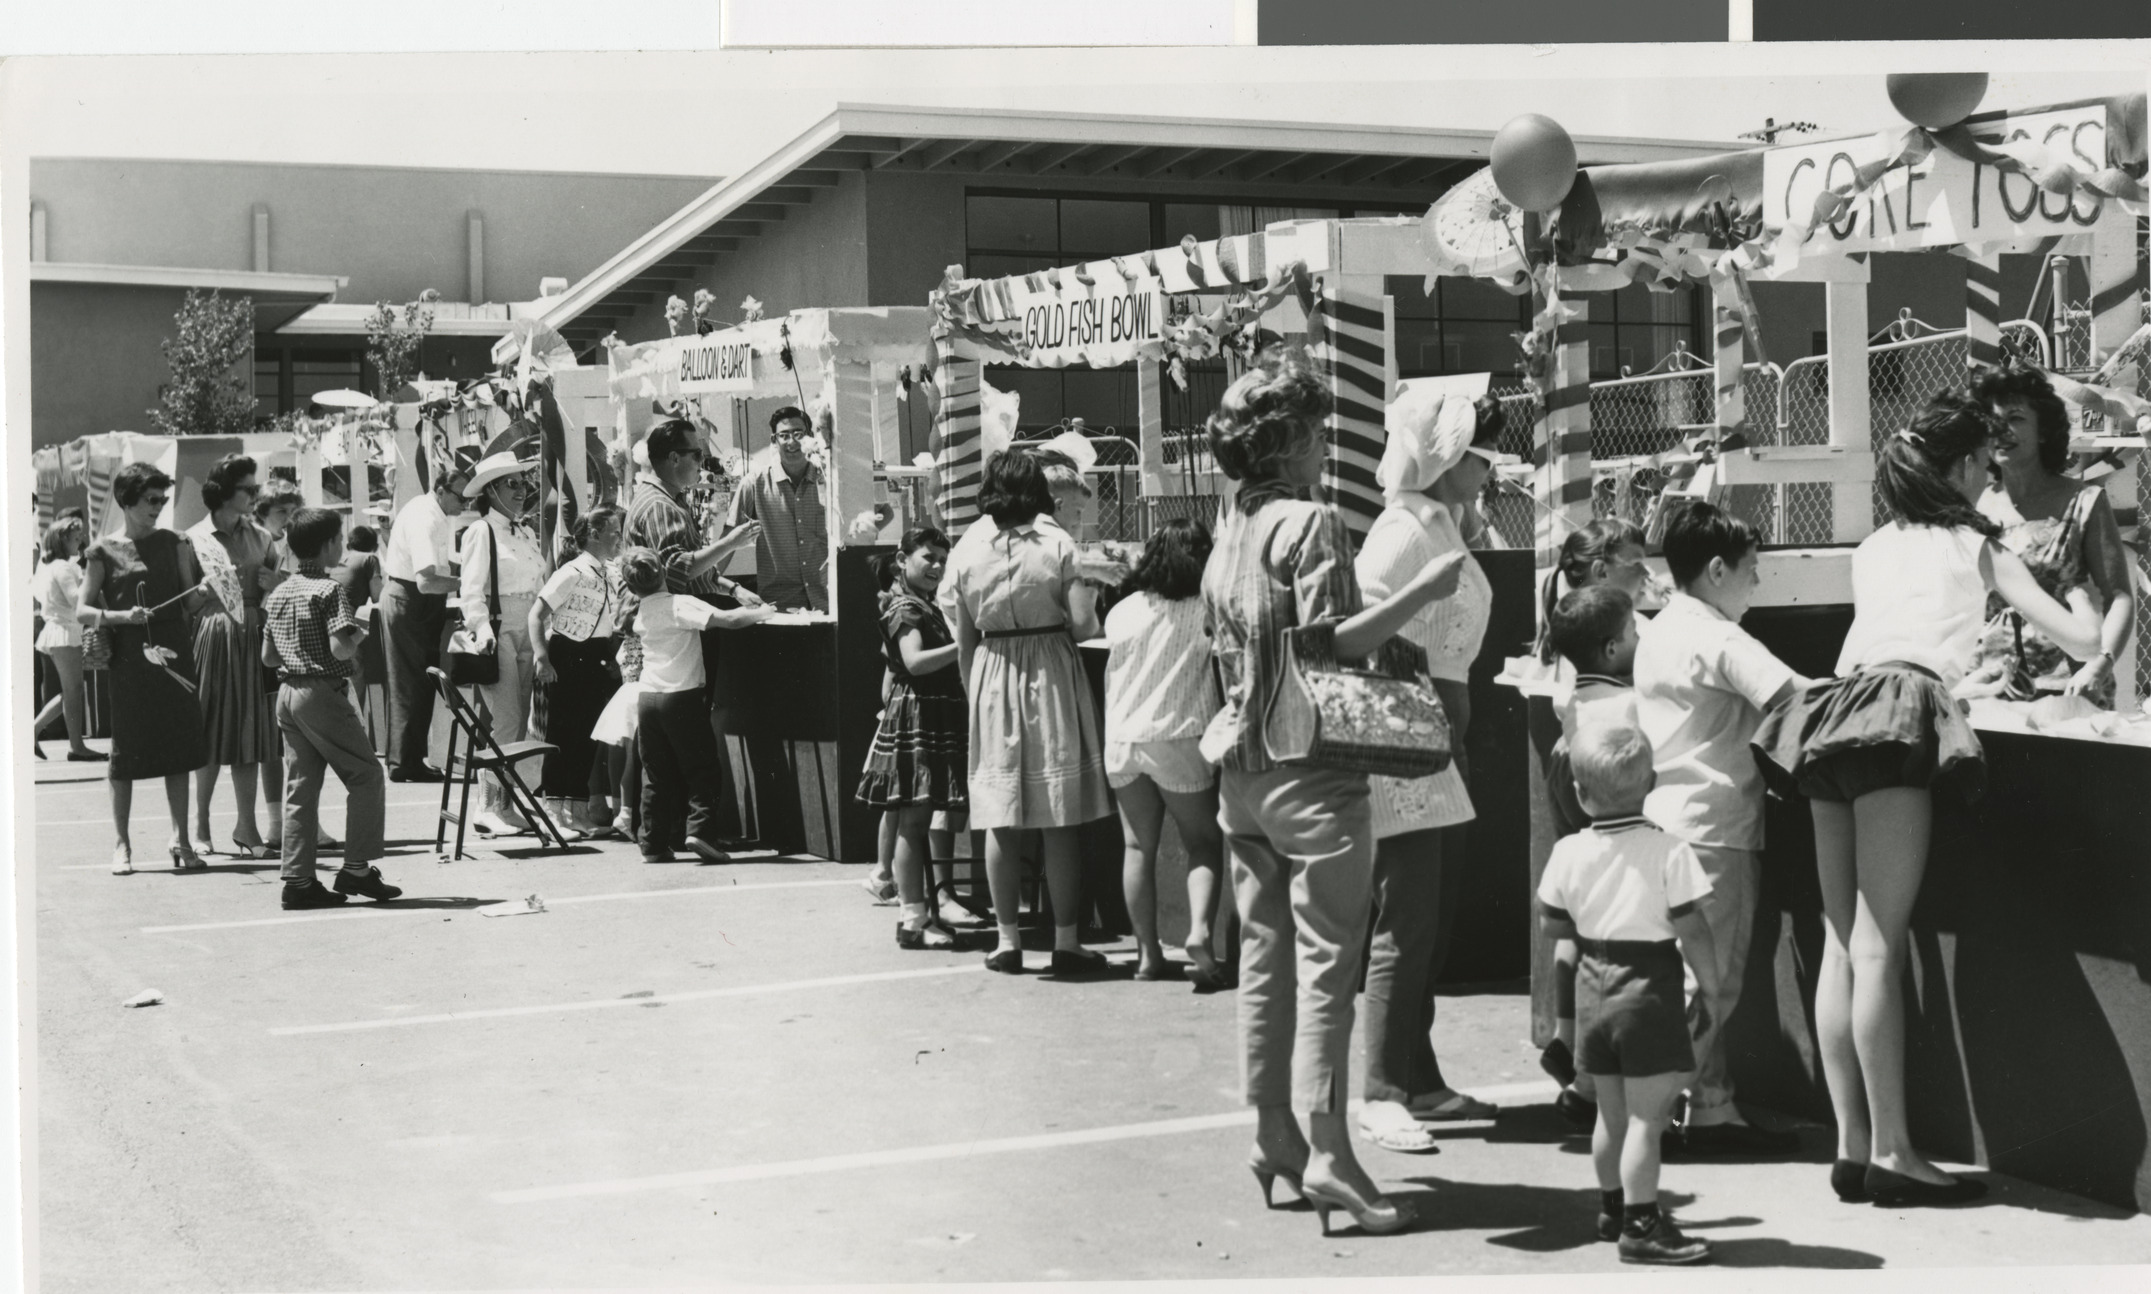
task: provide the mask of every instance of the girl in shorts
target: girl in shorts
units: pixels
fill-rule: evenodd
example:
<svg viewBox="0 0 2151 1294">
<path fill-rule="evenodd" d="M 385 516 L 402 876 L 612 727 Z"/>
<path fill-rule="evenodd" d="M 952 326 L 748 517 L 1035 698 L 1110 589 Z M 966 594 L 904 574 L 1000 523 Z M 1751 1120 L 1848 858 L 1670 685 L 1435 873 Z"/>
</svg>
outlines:
<svg viewBox="0 0 2151 1294">
<path fill-rule="evenodd" d="M 2020 558 L 1996 542 L 2001 528 L 1974 506 L 1989 482 L 1989 442 L 2002 429 L 1989 410 L 1960 392 L 1942 392 L 1877 451 L 1876 487 L 1891 519 L 1859 544 L 1852 561 L 1854 619 L 1837 664 L 1838 676 L 1785 697 L 1767 713 L 1752 743 L 1759 766 L 1774 790 L 1810 800 L 1826 937 L 1816 996 L 1816 1028 L 1839 1138 L 1831 1185 L 1841 1199 L 1894 1207 L 1962 1203 L 1984 1194 L 1983 1182 L 1954 1178 L 1933 1166 L 1911 1143 L 1904 1094 L 1904 972 L 1910 914 L 1925 870 L 1937 789 L 1976 796 L 1984 780 L 1983 750 L 1953 694 L 1976 657 L 1991 591 L 2072 656 L 2085 660 L 2099 651 L 2099 622 L 2088 605 L 2077 615 L 2046 594 Z"/>
<path fill-rule="evenodd" d="M 1227 977 L 1212 953 L 1214 910 L 1222 923 L 1231 921 L 1230 894 L 1221 883 L 1223 849 L 1218 820 L 1217 774 L 1198 749 L 1200 736 L 1222 705 L 1199 591 L 1213 540 L 1200 520 L 1177 518 L 1165 522 L 1150 540 L 1104 625 L 1109 657 L 1106 672 L 1106 771 L 1117 797 L 1124 838 L 1124 893 L 1139 945 L 1138 980 L 1178 978 L 1178 965 L 1165 959 L 1157 932 L 1155 893 L 1156 857 L 1166 815 L 1172 815 L 1187 853 L 1190 927 L 1185 944 L 1198 992 L 1227 988 Z"/>
</svg>

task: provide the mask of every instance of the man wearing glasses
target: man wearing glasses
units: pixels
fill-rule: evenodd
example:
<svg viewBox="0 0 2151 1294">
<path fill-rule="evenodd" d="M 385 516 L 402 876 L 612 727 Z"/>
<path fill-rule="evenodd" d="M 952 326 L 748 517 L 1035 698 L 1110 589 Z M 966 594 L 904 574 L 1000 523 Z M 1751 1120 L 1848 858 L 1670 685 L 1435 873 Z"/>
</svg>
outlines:
<svg viewBox="0 0 2151 1294">
<path fill-rule="evenodd" d="M 808 459 L 805 440 L 813 434 L 808 416 L 798 408 L 789 406 L 776 411 L 769 420 L 778 460 L 748 476 L 733 499 L 733 520 L 760 522 L 760 535 L 756 545 L 756 582 L 763 599 L 779 609 L 828 611 L 828 543 L 824 473 Z"/>
<path fill-rule="evenodd" d="M 640 473 L 626 514 L 625 546 L 650 548 L 659 554 L 669 592 L 706 597 L 713 595 L 734 598 L 742 605 L 756 605 L 763 600 L 724 576 L 720 568 L 733 554 L 754 540 L 756 529 L 752 522 L 735 522 L 717 539 L 706 542 L 703 528 L 687 495 L 700 479 L 704 457 L 696 427 L 685 419 L 670 419 L 653 426 L 644 443 L 650 466 L 647 472 Z"/>
</svg>

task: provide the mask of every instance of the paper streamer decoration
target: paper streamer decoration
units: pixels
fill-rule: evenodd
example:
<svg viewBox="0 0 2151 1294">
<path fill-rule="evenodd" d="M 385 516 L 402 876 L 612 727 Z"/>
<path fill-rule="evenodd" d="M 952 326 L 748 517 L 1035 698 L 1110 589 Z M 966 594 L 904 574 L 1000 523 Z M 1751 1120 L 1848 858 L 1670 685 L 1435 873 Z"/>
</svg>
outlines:
<svg viewBox="0 0 2151 1294">
<path fill-rule="evenodd" d="M 1989 249 L 1976 249 L 1966 256 L 1966 329 L 1968 348 L 1968 367 L 1974 371 L 1999 365 L 2001 353 L 2001 279 L 2000 252 Z"/>
<path fill-rule="evenodd" d="M 954 538 L 978 518 L 977 497 L 983 474 L 981 435 L 981 368 L 977 361 L 959 353 L 953 337 L 936 335 L 937 368 L 936 383 L 939 394 L 935 417 L 934 443 L 935 463 L 935 509 L 945 530 Z"/>
<path fill-rule="evenodd" d="M 1382 298 L 1348 293 L 1323 282 L 1318 289 L 1315 310 L 1308 320 L 1307 334 L 1311 356 L 1328 379 L 1335 406 L 1327 423 L 1331 439 L 1330 460 L 1323 476 L 1329 501 L 1342 512 L 1355 541 L 1362 541 L 1385 505 L 1376 475 L 1386 434 L 1384 428 L 1387 381 L 1387 330 Z"/>
</svg>

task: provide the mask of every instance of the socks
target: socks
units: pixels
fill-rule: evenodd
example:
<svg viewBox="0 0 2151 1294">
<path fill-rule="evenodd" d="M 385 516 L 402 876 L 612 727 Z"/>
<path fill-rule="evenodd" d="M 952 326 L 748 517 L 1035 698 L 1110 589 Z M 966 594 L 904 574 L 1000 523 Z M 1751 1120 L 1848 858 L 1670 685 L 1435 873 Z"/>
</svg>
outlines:
<svg viewBox="0 0 2151 1294">
<path fill-rule="evenodd" d="M 902 905 L 903 922 L 908 928 L 917 929 L 925 927 L 928 920 L 928 909 L 924 902 L 906 903 Z"/>
<path fill-rule="evenodd" d="M 1622 1189 L 1617 1188 L 1610 1190 L 1601 1190 L 1601 1212 L 1608 1216 L 1618 1218 L 1624 1217 L 1624 1195 Z"/>
<path fill-rule="evenodd" d="M 1056 952 L 1067 951 L 1079 951 L 1081 947 L 1079 938 L 1080 930 L 1079 924 L 1055 925 L 1054 949 Z"/>
<path fill-rule="evenodd" d="M 1004 951 L 1011 950 L 1021 951 L 1023 945 L 1019 926 L 1015 924 L 1003 922 L 998 925 L 999 935 L 999 948 Z"/>
<path fill-rule="evenodd" d="M 1655 1199 L 1645 1203 L 1624 1205 L 1622 1212 L 1624 1235 L 1636 1237 L 1648 1236 L 1656 1228 L 1661 1216 Z"/>
</svg>

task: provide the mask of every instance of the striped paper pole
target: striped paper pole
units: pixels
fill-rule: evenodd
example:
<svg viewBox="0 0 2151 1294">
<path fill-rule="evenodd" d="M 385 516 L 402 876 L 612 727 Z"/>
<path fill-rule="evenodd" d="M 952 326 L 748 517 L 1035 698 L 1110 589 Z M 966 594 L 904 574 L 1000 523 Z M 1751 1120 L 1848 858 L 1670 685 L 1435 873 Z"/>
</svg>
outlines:
<svg viewBox="0 0 2151 1294">
<path fill-rule="evenodd" d="M 1746 422 L 1744 378 L 1745 322 L 1738 298 L 1737 286 L 1729 273 L 1718 273 L 1711 276 L 1714 307 L 1714 422 L 1720 439 Z"/>
<path fill-rule="evenodd" d="M 1384 506 L 1376 472 L 1384 448 L 1388 343 L 1382 299 L 1348 292 L 1324 282 L 1318 297 L 1315 317 L 1308 321 L 1310 354 L 1328 378 L 1335 406 L 1327 424 L 1331 438 L 1330 461 L 1323 477 L 1328 501 L 1339 508 L 1356 543 L 1363 540 Z"/>
<path fill-rule="evenodd" d="M 960 354 L 952 337 L 935 337 L 938 370 L 935 378 L 938 396 L 934 421 L 935 507 L 942 527 L 954 538 L 979 517 L 977 498 L 983 475 L 980 390 L 981 368 L 975 358 Z"/>
<path fill-rule="evenodd" d="M 1538 568 L 1543 571 L 1556 565 L 1565 535 L 1591 522 L 1593 478 L 1591 455 L 1590 364 L 1587 324 L 1589 316 L 1588 298 L 1578 296 L 1561 302 L 1574 318 L 1557 326 L 1553 386 L 1540 403 L 1540 416 L 1535 430 L 1534 455 L 1538 468 L 1535 486 L 1540 505 L 1535 520 L 1535 545 Z"/>
<path fill-rule="evenodd" d="M 1966 326 L 1968 349 L 1968 366 L 1973 369 L 1998 366 L 2001 355 L 2000 252 L 1990 249 L 1982 249 L 1966 257 Z"/>
</svg>

